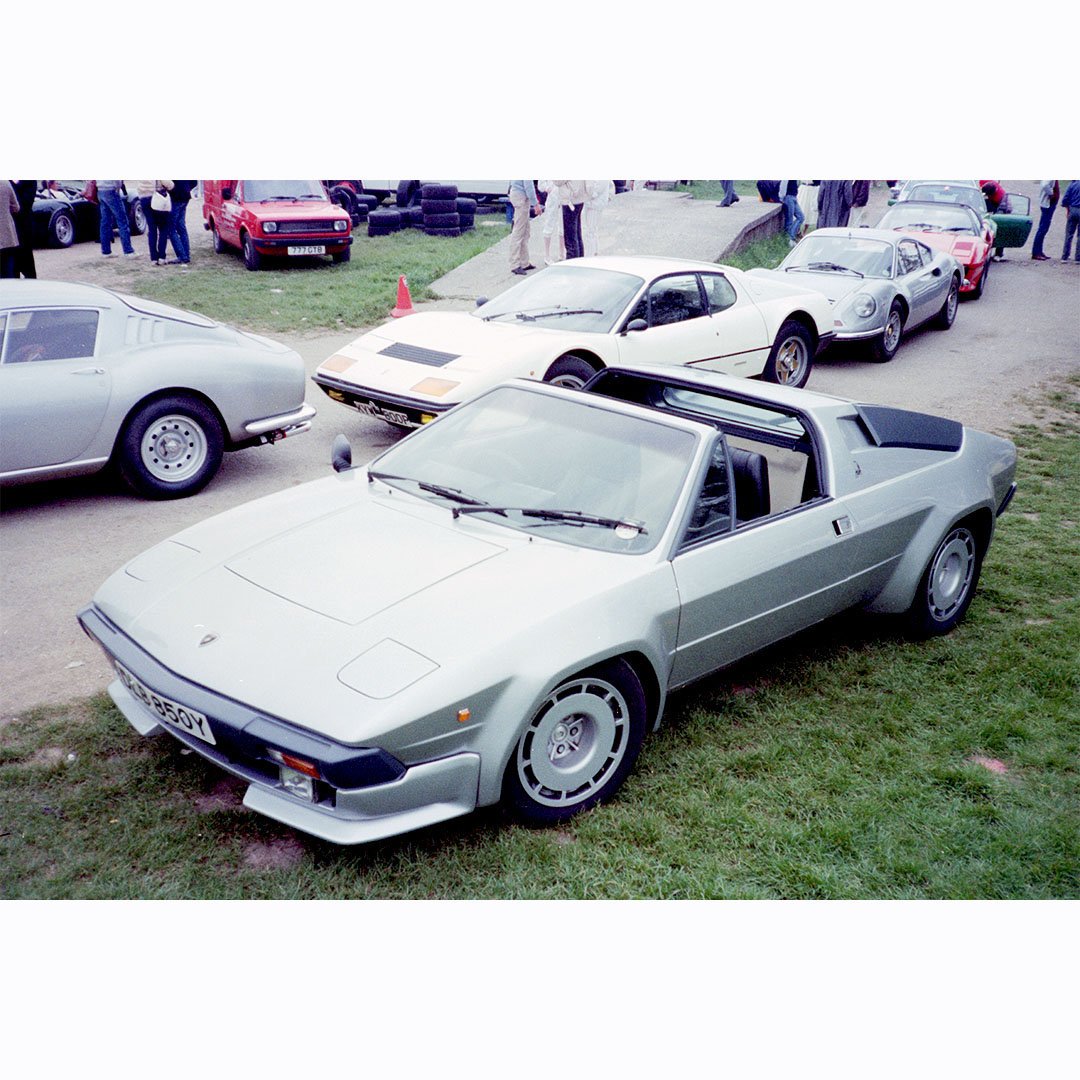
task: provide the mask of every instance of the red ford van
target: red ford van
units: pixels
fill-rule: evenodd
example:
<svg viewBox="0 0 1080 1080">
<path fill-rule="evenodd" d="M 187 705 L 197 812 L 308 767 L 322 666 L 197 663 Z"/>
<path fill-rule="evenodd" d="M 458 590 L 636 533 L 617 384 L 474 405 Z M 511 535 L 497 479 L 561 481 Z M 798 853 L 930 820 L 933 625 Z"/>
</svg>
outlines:
<svg viewBox="0 0 1080 1080">
<path fill-rule="evenodd" d="M 248 270 L 259 270 L 265 258 L 330 255 L 335 263 L 347 262 L 350 257 L 352 224 L 348 213 L 330 200 L 320 180 L 203 180 L 204 227 L 213 233 L 214 251 L 221 254 L 227 246 L 240 249 Z"/>
</svg>

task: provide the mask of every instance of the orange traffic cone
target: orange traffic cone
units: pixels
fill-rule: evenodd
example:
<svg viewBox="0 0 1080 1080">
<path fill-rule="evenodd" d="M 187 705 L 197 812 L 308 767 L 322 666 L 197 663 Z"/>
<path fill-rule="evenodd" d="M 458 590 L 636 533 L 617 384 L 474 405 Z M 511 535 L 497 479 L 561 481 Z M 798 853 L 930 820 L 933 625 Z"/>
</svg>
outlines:
<svg viewBox="0 0 1080 1080">
<path fill-rule="evenodd" d="M 414 313 L 411 298 L 408 287 L 406 277 L 402 274 L 399 278 L 397 297 L 397 305 L 390 313 L 392 317 L 396 318 L 405 316 Z"/>
</svg>

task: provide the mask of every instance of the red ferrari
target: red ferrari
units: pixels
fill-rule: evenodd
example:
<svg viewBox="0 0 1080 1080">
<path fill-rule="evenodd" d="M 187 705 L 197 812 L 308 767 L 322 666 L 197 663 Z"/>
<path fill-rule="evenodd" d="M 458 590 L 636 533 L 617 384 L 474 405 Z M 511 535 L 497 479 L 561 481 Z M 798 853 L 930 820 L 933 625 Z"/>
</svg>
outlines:
<svg viewBox="0 0 1080 1080">
<path fill-rule="evenodd" d="M 961 284 L 961 294 L 977 300 L 983 293 L 990 267 L 995 231 L 993 222 L 980 216 L 968 206 L 957 203 L 908 201 L 894 204 L 882 217 L 877 227 L 915 234 L 928 245 L 954 256 L 964 269 L 964 279 Z"/>
</svg>

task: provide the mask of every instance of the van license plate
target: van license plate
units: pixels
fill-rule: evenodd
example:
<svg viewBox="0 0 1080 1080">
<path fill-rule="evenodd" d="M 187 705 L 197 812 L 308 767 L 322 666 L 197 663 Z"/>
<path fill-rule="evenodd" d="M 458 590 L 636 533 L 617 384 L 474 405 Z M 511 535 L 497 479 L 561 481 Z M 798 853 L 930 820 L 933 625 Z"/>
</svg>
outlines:
<svg viewBox="0 0 1080 1080">
<path fill-rule="evenodd" d="M 325 245 L 306 245 L 302 246 L 291 246 L 287 247 L 287 253 L 291 256 L 320 255 L 325 254 Z"/>
</svg>

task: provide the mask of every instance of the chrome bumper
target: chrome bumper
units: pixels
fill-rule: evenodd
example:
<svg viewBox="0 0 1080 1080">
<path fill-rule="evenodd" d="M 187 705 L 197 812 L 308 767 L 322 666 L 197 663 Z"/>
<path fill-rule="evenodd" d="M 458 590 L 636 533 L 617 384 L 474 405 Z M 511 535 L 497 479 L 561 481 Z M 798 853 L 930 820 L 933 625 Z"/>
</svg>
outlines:
<svg viewBox="0 0 1080 1080">
<path fill-rule="evenodd" d="M 315 408 L 305 403 L 302 407 L 290 413 L 253 421 L 245 424 L 244 429 L 248 436 L 256 437 L 279 431 L 284 435 L 293 435 L 309 429 L 316 412 Z"/>
</svg>

